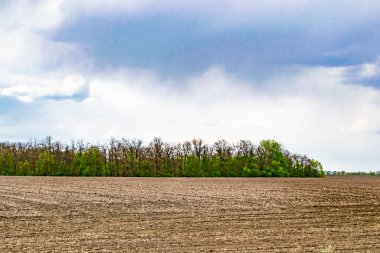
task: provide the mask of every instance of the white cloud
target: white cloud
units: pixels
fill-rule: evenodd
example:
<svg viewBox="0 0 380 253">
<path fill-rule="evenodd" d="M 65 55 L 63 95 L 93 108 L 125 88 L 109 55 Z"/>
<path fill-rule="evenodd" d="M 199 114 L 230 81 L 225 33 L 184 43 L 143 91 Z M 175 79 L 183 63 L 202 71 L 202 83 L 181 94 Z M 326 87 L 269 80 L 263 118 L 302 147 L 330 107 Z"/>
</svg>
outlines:
<svg viewBox="0 0 380 253">
<path fill-rule="evenodd" d="M 60 9 L 60 7 L 64 0 L 19 0 L 17 1 L 6 1 L 0 5 L 0 28 L 7 30 L 24 30 L 40 32 L 43 31 L 50 31 L 55 29 L 61 25 L 64 20 L 64 15 Z"/>
<path fill-rule="evenodd" d="M 59 0 L 30 1 L 26 0 L 19 1 L 7 1 L 0 6 L 0 96 L 13 96 L 25 101 L 30 101 L 36 98 L 48 96 L 73 96 L 83 91 L 85 80 L 78 81 L 78 76 L 83 79 L 82 75 L 78 74 L 78 67 L 84 55 L 80 50 L 80 46 L 72 43 L 64 43 L 51 40 L 48 35 L 51 31 L 59 28 L 65 20 L 65 14 L 61 11 L 60 6 L 63 1 Z M 74 76 L 75 82 L 70 82 Z"/>
<path fill-rule="evenodd" d="M 55 74 L 54 77 L 46 77 L 38 76 L 40 77 L 30 76 L 14 76 L 13 80 L 2 78 L 0 73 L 0 80 L 6 80 L 7 86 L 5 87 L 0 87 L 0 96 L 15 97 L 23 101 L 27 102 L 31 102 L 36 99 L 46 97 L 72 97 L 81 94 L 85 93 L 87 88 L 86 81 L 84 77 L 79 75 L 75 76 L 64 76 L 58 79 Z"/>
<path fill-rule="evenodd" d="M 83 55 L 75 44 L 57 42 L 46 39 L 42 34 L 23 30 L 0 31 L 0 35 L 2 39 L 0 41 L 0 55 L 1 53 L 0 63 L 1 69 L 10 73 L 27 73 L 54 68 L 61 67 L 67 63 L 72 63 L 82 55 Z"/>
</svg>

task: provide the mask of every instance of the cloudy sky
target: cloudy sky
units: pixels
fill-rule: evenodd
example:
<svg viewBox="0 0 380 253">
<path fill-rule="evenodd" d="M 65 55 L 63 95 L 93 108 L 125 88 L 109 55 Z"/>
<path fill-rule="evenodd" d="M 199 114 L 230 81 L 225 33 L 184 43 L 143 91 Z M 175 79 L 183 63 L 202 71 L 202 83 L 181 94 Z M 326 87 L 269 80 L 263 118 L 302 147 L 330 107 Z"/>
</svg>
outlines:
<svg viewBox="0 0 380 253">
<path fill-rule="evenodd" d="M 74 0 L 0 0 L 0 141 L 21 141 L 48 136 L 67 142 L 74 138 L 96 143 L 106 141 L 110 136 L 118 137 L 141 138 L 147 142 L 157 135 L 168 141 L 182 141 L 196 137 L 211 143 L 222 137 L 232 142 L 241 139 L 250 139 L 257 143 L 263 139 L 275 139 L 291 151 L 306 154 L 321 161 L 327 170 L 380 170 L 380 162 L 380 0 L 357 1 L 351 0 L 285 0 L 281 1 L 237 0 L 232 1 L 222 0 Z"/>
</svg>

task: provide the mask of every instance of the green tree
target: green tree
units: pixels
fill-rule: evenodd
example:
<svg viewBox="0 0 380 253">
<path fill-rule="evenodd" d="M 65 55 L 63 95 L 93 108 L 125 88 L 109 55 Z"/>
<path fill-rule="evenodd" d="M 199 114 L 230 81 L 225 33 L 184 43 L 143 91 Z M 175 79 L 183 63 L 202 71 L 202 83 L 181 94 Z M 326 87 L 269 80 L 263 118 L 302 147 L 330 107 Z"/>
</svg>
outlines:
<svg viewBox="0 0 380 253">
<path fill-rule="evenodd" d="M 15 161 L 13 154 L 10 150 L 4 150 L 4 151 L 0 153 L 0 160 L 1 174 L 4 175 L 15 175 L 16 170 L 15 169 L 16 166 Z"/>
<path fill-rule="evenodd" d="M 55 165 L 55 160 L 53 156 L 50 152 L 44 150 L 39 154 L 38 159 L 36 163 L 36 175 L 41 175 L 43 176 L 52 175 L 52 171 Z"/>
<path fill-rule="evenodd" d="M 283 152 L 282 145 L 277 142 L 273 140 L 262 140 L 258 148 L 258 158 L 260 171 L 265 171 L 268 177 L 288 176 L 290 175 L 289 170 L 289 163 Z"/>
</svg>

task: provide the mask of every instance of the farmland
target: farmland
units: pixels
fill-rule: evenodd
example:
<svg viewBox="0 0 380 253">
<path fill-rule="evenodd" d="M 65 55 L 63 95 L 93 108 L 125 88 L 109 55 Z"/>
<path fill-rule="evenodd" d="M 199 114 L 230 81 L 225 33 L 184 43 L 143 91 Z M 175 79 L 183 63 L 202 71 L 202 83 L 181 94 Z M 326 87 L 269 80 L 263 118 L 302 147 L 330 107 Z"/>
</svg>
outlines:
<svg viewBox="0 0 380 253">
<path fill-rule="evenodd" d="M 60 252 L 64 251 L 77 252 L 215 252 L 225 251 L 248 252 L 380 252 L 380 177 L 329 177 L 320 179 L 312 178 L 149 178 L 25 177 L 0 177 L 0 252 Z"/>
</svg>

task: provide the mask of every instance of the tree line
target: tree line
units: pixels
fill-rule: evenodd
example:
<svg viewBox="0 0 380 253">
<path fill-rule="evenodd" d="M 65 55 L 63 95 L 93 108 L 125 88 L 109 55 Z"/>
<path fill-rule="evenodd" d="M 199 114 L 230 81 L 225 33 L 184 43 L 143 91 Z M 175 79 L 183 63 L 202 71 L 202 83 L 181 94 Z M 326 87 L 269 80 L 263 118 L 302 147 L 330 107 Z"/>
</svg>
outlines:
<svg viewBox="0 0 380 253">
<path fill-rule="evenodd" d="M 351 171 L 325 171 L 325 174 L 331 176 L 380 176 L 380 171 Z"/>
<path fill-rule="evenodd" d="M 168 143 L 157 137 L 145 146 L 142 140 L 134 139 L 120 139 L 110 138 L 107 144 L 92 145 L 81 141 L 73 141 L 68 145 L 54 140 L 49 136 L 40 141 L 33 141 L 13 143 L 7 142 L 0 143 L 0 175 L 39 176 L 101 176 L 126 177 L 130 176 L 139 177 L 283 177 L 321 177 L 325 175 L 321 163 L 304 155 L 294 154 L 283 148 L 281 144 L 273 140 L 263 140 L 257 146 L 248 140 L 242 140 L 235 144 L 230 144 L 224 139 L 216 141 L 213 145 L 208 145 L 201 139 L 195 139 L 181 143 Z"/>
</svg>

